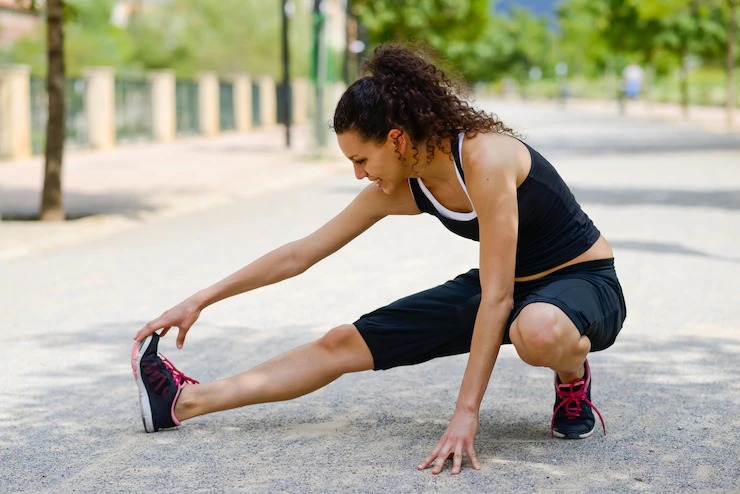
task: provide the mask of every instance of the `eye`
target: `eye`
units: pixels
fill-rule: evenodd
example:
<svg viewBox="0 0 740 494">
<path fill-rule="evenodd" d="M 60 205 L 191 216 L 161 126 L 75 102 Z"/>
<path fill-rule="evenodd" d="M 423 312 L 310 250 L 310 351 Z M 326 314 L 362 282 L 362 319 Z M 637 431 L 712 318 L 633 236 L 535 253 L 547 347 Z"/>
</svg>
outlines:
<svg viewBox="0 0 740 494">
<path fill-rule="evenodd" d="M 366 163 L 366 159 L 359 159 L 354 161 L 356 165 L 362 166 L 363 165 Z"/>
</svg>

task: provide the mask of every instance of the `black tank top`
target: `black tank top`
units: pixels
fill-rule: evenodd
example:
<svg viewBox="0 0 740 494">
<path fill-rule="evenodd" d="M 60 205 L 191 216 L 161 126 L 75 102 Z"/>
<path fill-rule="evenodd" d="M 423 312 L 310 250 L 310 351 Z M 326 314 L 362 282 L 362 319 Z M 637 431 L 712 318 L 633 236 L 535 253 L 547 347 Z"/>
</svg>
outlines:
<svg viewBox="0 0 740 494">
<path fill-rule="evenodd" d="M 517 190 L 519 221 L 515 276 L 523 277 L 539 273 L 569 261 L 586 251 L 599 239 L 600 232 L 581 208 L 568 188 L 553 166 L 539 153 L 523 142 L 531 155 L 531 171 Z M 409 178 L 409 184 L 417 205 L 422 212 L 434 215 L 452 232 L 475 241 L 479 241 L 479 226 L 476 212 L 464 213 L 448 210 L 438 202 L 419 179 Z M 451 144 L 456 172 L 464 191 L 467 195 L 461 158 L 462 141 L 465 136 L 462 132 L 457 138 L 453 137 Z"/>
</svg>

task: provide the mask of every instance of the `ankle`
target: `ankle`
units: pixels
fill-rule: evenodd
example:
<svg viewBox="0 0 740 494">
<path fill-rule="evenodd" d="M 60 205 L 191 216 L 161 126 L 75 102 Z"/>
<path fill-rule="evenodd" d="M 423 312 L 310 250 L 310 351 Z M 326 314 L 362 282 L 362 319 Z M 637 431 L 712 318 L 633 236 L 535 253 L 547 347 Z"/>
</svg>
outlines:
<svg viewBox="0 0 740 494">
<path fill-rule="evenodd" d="M 182 422 L 197 415 L 196 411 L 196 390 L 197 384 L 187 384 L 181 391 L 174 408 L 174 414 L 178 421 Z"/>
<path fill-rule="evenodd" d="M 559 379 L 562 384 L 569 384 L 585 376 L 585 362 L 573 369 L 563 370 L 556 371 Z"/>
</svg>

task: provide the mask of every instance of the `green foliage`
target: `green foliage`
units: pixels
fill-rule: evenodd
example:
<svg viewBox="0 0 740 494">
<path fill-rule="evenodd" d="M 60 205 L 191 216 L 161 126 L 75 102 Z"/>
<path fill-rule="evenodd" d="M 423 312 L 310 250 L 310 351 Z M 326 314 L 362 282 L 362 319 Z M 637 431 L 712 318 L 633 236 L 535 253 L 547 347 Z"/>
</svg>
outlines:
<svg viewBox="0 0 740 494">
<path fill-rule="evenodd" d="M 553 70 L 556 62 L 567 62 L 572 88 L 588 91 L 588 79 L 613 80 L 614 93 L 621 68 L 633 61 L 650 67 L 665 85 L 675 84 L 674 75 L 687 58 L 700 61 L 701 69 L 722 69 L 726 59 L 727 28 L 732 0 L 563 0 L 559 3 L 557 28 L 521 8 L 505 15 L 491 12 L 489 0 L 352 0 L 353 8 L 369 37 L 370 45 L 391 41 L 421 42 L 430 46 L 450 62 L 445 68 L 461 74 L 468 82 L 491 81 L 512 78 L 550 95 L 560 90 Z M 280 0 L 171 0 L 147 1 L 126 27 L 111 25 L 111 13 L 115 0 L 67 0 L 65 29 L 68 73 L 75 77 L 84 66 L 111 65 L 120 73 L 172 67 L 180 77 L 190 77 L 203 70 L 213 70 L 223 74 L 237 70 L 277 77 L 281 76 Z M 311 59 L 312 23 L 312 2 L 293 0 L 296 11 L 291 20 L 291 51 L 294 76 L 307 76 Z M 44 27 L 0 53 L 0 62 L 30 64 L 35 75 L 43 75 L 46 68 Z M 328 65 L 334 76 L 341 72 L 344 54 L 336 47 L 330 47 Z M 542 69 L 542 78 L 535 81 L 528 77 L 533 66 Z M 35 3 L 43 10 L 43 0 Z"/>
<path fill-rule="evenodd" d="M 65 44 L 68 73 L 73 76 L 79 75 L 84 67 L 103 65 L 116 67 L 119 72 L 136 73 L 147 69 L 173 68 L 179 76 L 191 76 L 202 70 L 214 70 L 220 73 L 243 71 L 280 77 L 281 40 L 280 36 L 281 2 L 258 0 L 171 0 L 155 3 L 144 3 L 144 9 L 133 16 L 128 26 L 120 27 L 114 26 L 111 21 L 115 0 L 68 0 L 68 7 L 65 11 Z M 305 76 L 308 70 L 310 30 L 310 14 L 303 1 L 294 1 L 296 12 L 290 21 L 292 76 Z M 35 75 L 45 74 L 45 29 L 43 25 L 35 32 L 0 53 L 0 62 L 30 64 Z"/>
<path fill-rule="evenodd" d="M 132 58 L 145 68 L 174 68 L 177 73 L 184 76 L 190 76 L 201 70 L 213 70 L 223 73 L 242 71 L 279 77 L 281 73 L 280 2 L 266 2 L 262 0 L 170 0 L 166 7 L 139 15 L 130 26 L 129 32 L 134 43 Z M 308 51 L 310 36 L 310 18 L 303 2 L 295 2 L 296 14 L 290 19 L 291 49 L 293 75 L 306 75 L 308 68 Z"/>
<path fill-rule="evenodd" d="M 481 44 L 487 33 L 489 1 L 485 0 L 354 0 L 354 8 L 362 23 L 367 29 L 372 46 L 387 42 L 413 42 L 426 44 L 440 53 L 472 80 L 478 79 L 486 71 L 471 67 L 477 56 L 491 51 Z"/>
</svg>

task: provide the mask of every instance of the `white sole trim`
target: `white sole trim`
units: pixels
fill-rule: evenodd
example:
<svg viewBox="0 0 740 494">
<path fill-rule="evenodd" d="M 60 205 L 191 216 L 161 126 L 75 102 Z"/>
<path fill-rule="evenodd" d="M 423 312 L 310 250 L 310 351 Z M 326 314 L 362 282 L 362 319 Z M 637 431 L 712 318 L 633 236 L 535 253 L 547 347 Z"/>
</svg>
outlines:
<svg viewBox="0 0 740 494">
<path fill-rule="evenodd" d="M 132 353 L 132 368 L 139 392 L 141 415 L 145 430 L 148 433 L 156 432 L 153 423 L 153 419 L 150 402 L 146 388 L 141 375 L 141 368 L 140 364 L 142 357 L 152 340 L 152 336 L 148 336 L 140 345 L 135 344 Z"/>
<path fill-rule="evenodd" d="M 570 438 L 573 439 L 584 439 L 589 437 L 592 436 L 596 428 L 596 425 L 593 426 L 595 427 L 591 429 L 591 431 L 581 434 L 576 438 Z M 559 438 L 563 439 L 567 437 L 563 434 L 555 430 L 552 431 L 553 436 Z"/>
</svg>

